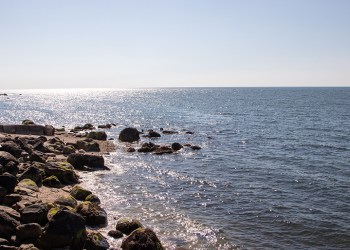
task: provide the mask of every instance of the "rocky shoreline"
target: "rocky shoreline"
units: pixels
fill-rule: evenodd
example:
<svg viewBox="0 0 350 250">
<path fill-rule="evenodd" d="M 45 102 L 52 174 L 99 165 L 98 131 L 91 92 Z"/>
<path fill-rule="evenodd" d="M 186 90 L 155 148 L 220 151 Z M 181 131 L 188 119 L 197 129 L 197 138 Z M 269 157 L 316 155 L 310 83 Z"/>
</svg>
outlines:
<svg viewBox="0 0 350 250">
<path fill-rule="evenodd" d="M 103 155 L 116 150 L 113 142 L 109 141 L 105 132 L 94 128 L 91 124 L 76 127 L 68 133 L 63 129 L 55 129 L 51 126 L 40 126 L 27 119 L 20 125 L 0 125 L 0 249 L 111 249 L 107 238 L 98 231 L 108 225 L 107 212 L 101 207 L 99 198 L 90 191 L 80 186 L 79 171 L 109 170 L 105 165 Z M 123 238 L 121 248 L 125 250 L 140 249 L 151 249 L 160 250 L 164 248 L 154 232 L 150 229 L 143 226 L 137 219 L 119 218 L 114 229 L 107 234 L 114 238 Z M 137 152 L 153 152 L 157 154 L 168 153 L 178 150 L 182 145 L 163 146 L 144 142 Z M 135 129 L 129 128 L 134 134 L 125 132 L 120 134 L 119 139 L 122 141 L 131 142 L 139 139 L 139 132 L 135 133 Z M 110 128 L 114 124 L 98 125 L 100 129 Z M 131 147 L 127 147 L 127 152 L 134 152 Z M 147 135 L 156 135 L 151 130 Z"/>
</svg>

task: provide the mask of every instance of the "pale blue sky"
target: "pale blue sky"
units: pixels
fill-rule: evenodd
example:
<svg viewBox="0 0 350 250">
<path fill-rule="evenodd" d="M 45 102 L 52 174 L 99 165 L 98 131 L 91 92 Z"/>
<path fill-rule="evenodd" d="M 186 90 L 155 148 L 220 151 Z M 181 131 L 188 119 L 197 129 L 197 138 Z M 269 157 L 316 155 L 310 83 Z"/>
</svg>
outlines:
<svg viewBox="0 0 350 250">
<path fill-rule="evenodd" d="M 2 89 L 18 88 L 115 87 L 224 86 L 350 86 L 350 0 L 243 0 L 239 1 L 207 0 L 120 1 L 94 0 L 0 0 L 0 85 Z"/>
</svg>

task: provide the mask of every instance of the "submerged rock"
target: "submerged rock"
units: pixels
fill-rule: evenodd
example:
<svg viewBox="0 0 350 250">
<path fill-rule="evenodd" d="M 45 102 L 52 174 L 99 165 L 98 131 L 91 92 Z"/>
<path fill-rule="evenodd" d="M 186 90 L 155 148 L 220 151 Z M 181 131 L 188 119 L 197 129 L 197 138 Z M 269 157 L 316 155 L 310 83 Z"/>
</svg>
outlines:
<svg viewBox="0 0 350 250">
<path fill-rule="evenodd" d="M 147 250 L 165 250 L 155 233 L 150 229 L 146 228 L 147 229 L 139 228 L 132 232 L 128 237 L 123 240 L 121 247 L 124 250 L 138 250 L 142 249 Z"/>
<path fill-rule="evenodd" d="M 122 130 L 119 135 L 119 140 L 123 142 L 131 142 L 138 141 L 140 139 L 139 132 L 136 128 L 132 128 L 130 127 Z"/>
</svg>

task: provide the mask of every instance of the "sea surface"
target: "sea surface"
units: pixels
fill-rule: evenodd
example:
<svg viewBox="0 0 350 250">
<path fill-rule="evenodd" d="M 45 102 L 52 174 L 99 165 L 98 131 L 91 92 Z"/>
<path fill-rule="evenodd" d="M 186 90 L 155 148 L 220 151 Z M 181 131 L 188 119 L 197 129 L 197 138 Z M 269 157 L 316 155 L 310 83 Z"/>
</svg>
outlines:
<svg viewBox="0 0 350 250">
<path fill-rule="evenodd" d="M 3 91 L 9 96 L 0 96 L 0 123 L 19 123 L 25 119 L 32 119 L 37 123 L 69 128 L 87 123 L 97 124 L 116 123 L 118 126 L 106 131 L 117 147 L 116 151 L 105 157 L 111 170 L 81 174 L 84 184 L 98 195 L 109 215 L 109 224 L 105 232 L 114 227 L 116 221 L 120 216 L 138 218 L 145 226 L 153 228 L 167 249 L 174 249 L 181 246 L 190 249 L 350 249 L 350 88 L 171 88 L 165 89 L 104 89 Z M 173 142 L 188 143 L 201 146 L 202 150 L 196 151 L 186 148 L 172 155 L 157 155 L 125 152 L 125 145 L 117 140 L 119 132 L 128 125 L 143 130 L 163 128 L 180 132 L 173 135 L 164 135 L 152 142 L 168 144 Z M 116 240 L 111 243 L 117 247 L 121 242 Z M 142 137 L 143 143 L 150 140 Z M 190 130 L 195 134 L 185 134 Z"/>
</svg>

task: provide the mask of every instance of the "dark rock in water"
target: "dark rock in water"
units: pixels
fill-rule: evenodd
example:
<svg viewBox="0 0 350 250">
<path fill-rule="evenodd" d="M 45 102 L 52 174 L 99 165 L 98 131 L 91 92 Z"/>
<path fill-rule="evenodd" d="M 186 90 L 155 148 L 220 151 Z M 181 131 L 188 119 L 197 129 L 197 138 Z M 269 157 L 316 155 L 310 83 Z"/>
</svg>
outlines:
<svg viewBox="0 0 350 250">
<path fill-rule="evenodd" d="M 190 146 L 191 149 L 195 150 L 199 150 L 202 148 L 200 146 L 194 145 L 195 146 Z"/>
<path fill-rule="evenodd" d="M 92 192 L 86 189 L 85 189 L 78 185 L 75 185 L 70 192 L 70 193 L 75 199 L 83 201 L 90 195 L 92 194 Z"/>
<path fill-rule="evenodd" d="M 109 237 L 110 235 L 111 237 L 116 239 L 121 238 L 123 237 L 123 233 L 118 230 L 110 230 L 108 233 Z"/>
<path fill-rule="evenodd" d="M 112 126 L 112 124 L 106 124 L 104 125 L 98 125 L 98 128 L 100 128 L 107 129 L 105 128 L 110 129 Z"/>
<path fill-rule="evenodd" d="M 138 250 L 142 249 L 149 250 L 165 250 L 155 233 L 150 229 L 146 228 L 147 229 L 139 228 L 131 233 L 128 237 L 123 240 L 121 247 L 124 250 Z"/>
<path fill-rule="evenodd" d="M 141 148 L 138 149 L 138 152 L 142 152 L 146 153 L 148 152 L 152 152 L 158 148 L 160 146 L 153 144 L 155 143 L 149 142 L 147 143 L 143 143 L 141 147 Z"/>
<path fill-rule="evenodd" d="M 194 132 L 188 131 L 186 131 L 185 134 L 194 134 Z"/>
<path fill-rule="evenodd" d="M 173 150 L 169 147 L 165 146 L 161 146 L 163 147 L 160 147 L 154 151 L 154 154 L 160 155 L 165 154 L 169 154 L 173 153 Z"/>
<path fill-rule="evenodd" d="M 0 147 L 0 151 L 4 151 L 9 153 L 15 157 L 17 158 L 21 156 L 22 150 L 17 144 L 11 141 L 5 143 L 1 143 Z"/>
<path fill-rule="evenodd" d="M 88 130 L 92 130 L 96 128 L 92 125 L 93 124 L 88 123 L 86 124 L 81 128 Z"/>
<path fill-rule="evenodd" d="M 84 248 L 87 250 L 104 250 L 109 249 L 110 246 L 107 240 L 101 233 L 97 232 L 88 232 L 86 243 Z"/>
<path fill-rule="evenodd" d="M 132 153 L 130 152 L 135 152 L 136 150 L 136 149 L 132 147 L 128 147 L 126 150 L 126 151 Z"/>
<path fill-rule="evenodd" d="M 69 163 L 65 162 L 52 162 L 46 164 L 44 169 L 46 176 L 51 176 L 53 175 L 57 177 L 61 183 L 66 184 L 73 184 L 78 183 L 78 177 L 74 170 L 73 166 Z"/>
<path fill-rule="evenodd" d="M 23 222 L 26 223 L 37 223 L 41 225 L 45 225 L 47 222 L 47 217 L 48 209 L 47 205 L 43 204 L 34 204 L 24 208 L 21 212 L 21 217 Z"/>
<path fill-rule="evenodd" d="M 3 237 L 7 239 L 13 235 L 16 229 L 16 227 L 20 225 L 20 223 L 15 219 L 10 216 L 5 212 L 4 211 L 0 211 L 0 237 Z"/>
<path fill-rule="evenodd" d="M 40 237 L 42 233 L 42 229 L 40 225 L 36 223 L 27 223 L 29 224 L 24 224 L 17 227 L 16 230 L 16 237 L 21 241 L 23 241 L 27 239 L 36 239 Z"/>
<path fill-rule="evenodd" d="M 136 128 L 130 128 L 130 127 L 122 130 L 119 135 L 119 140 L 123 142 L 131 142 L 138 141 L 140 139 L 139 132 Z"/>
<path fill-rule="evenodd" d="M 177 151 L 183 148 L 183 146 L 179 143 L 176 142 L 171 145 L 171 146 L 173 150 Z"/>
<path fill-rule="evenodd" d="M 41 239 L 41 244 L 43 249 L 50 249 L 59 248 L 67 246 L 70 246 L 70 249 L 74 249 L 79 250 L 83 249 L 86 239 L 86 231 L 84 218 L 78 214 L 74 212 L 65 210 L 59 210 L 52 218 L 46 226 L 43 232 Z"/>
<path fill-rule="evenodd" d="M 8 193 L 12 193 L 14 190 L 17 184 L 17 178 L 12 175 L 8 173 L 3 173 L 5 174 L 0 175 L 0 186 L 6 188 L 7 192 Z"/>
<path fill-rule="evenodd" d="M 100 204 L 100 199 L 96 196 L 97 195 L 92 194 L 88 195 L 85 199 L 85 201 L 88 201 L 93 203 Z"/>
<path fill-rule="evenodd" d="M 100 150 L 99 144 L 98 143 L 94 141 L 82 140 L 78 140 L 76 143 L 77 150 L 78 149 L 83 149 L 84 151 L 91 152 L 99 152 Z M 72 153 L 74 153 L 73 151 Z"/>
<path fill-rule="evenodd" d="M 105 140 L 107 139 L 107 135 L 106 132 L 102 131 L 94 131 L 90 132 L 87 136 L 87 138 L 89 138 L 99 140 Z"/>
<path fill-rule="evenodd" d="M 3 204 L 10 207 L 17 203 L 18 202 L 22 200 L 22 199 L 21 195 L 17 194 L 11 194 L 7 195 L 3 198 L 2 203 Z"/>
<path fill-rule="evenodd" d="M 32 120 L 26 119 L 22 121 L 22 125 L 31 125 L 35 124 Z"/>
<path fill-rule="evenodd" d="M 154 138 L 161 137 L 161 135 L 157 132 L 153 130 L 149 130 L 148 135 L 146 135 L 147 137 Z"/>
<path fill-rule="evenodd" d="M 73 153 L 75 154 L 70 154 L 67 159 L 68 162 L 78 169 L 82 169 L 85 166 L 95 169 L 105 169 L 104 163 L 104 159 L 103 157 L 98 155 L 89 154 Z"/>
<path fill-rule="evenodd" d="M 69 206 L 73 208 L 75 208 L 76 207 L 78 203 L 76 199 L 73 196 L 69 195 L 65 195 L 67 196 L 62 196 L 56 199 L 54 203 L 60 205 L 65 206 Z"/>
<path fill-rule="evenodd" d="M 177 131 L 163 130 L 162 133 L 165 134 L 177 134 L 178 132 Z"/>
<path fill-rule="evenodd" d="M 128 235 L 135 230 L 143 227 L 139 220 L 133 219 L 122 218 L 120 219 L 119 219 L 116 226 L 116 230 L 117 230 L 123 233 L 124 234 Z"/>
<path fill-rule="evenodd" d="M 107 214 L 104 209 L 103 209 L 99 206 L 96 204 L 89 202 L 84 202 L 80 204 L 76 207 L 77 214 L 78 213 L 83 216 L 87 225 L 94 226 L 98 226 L 105 225 L 107 222 Z"/>
<path fill-rule="evenodd" d="M 18 164 L 18 160 L 11 154 L 7 152 L 3 151 L 0 151 L 0 164 L 4 166 L 8 163 L 12 161 L 13 162 L 14 162 Z"/>
<path fill-rule="evenodd" d="M 26 179 L 30 179 L 34 181 L 38 186 L 41 186 L 42 184 L 42 180 L 41 171 L 37 168 L 33 166 L 31 166 L 25 170 L 20 176 L 18 179 L 21 180 Z"/>
<path fill-rule="evenodd" d="M 62 186 L 61 182 L 59 180 L 56 176 L 52 175 L 48 177 L 43 180 L 43 185 L 48 187 L 59 188 Z"/>
</svg>

